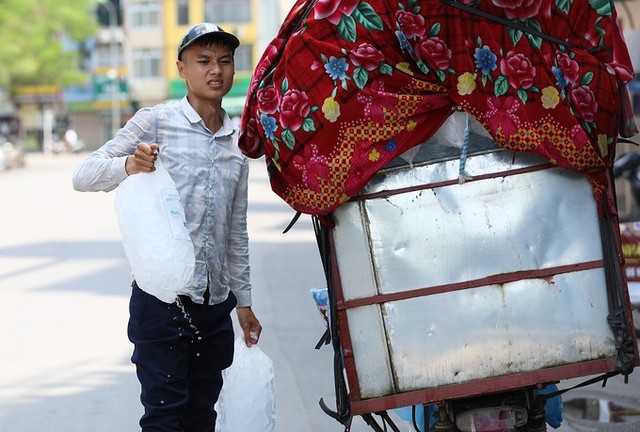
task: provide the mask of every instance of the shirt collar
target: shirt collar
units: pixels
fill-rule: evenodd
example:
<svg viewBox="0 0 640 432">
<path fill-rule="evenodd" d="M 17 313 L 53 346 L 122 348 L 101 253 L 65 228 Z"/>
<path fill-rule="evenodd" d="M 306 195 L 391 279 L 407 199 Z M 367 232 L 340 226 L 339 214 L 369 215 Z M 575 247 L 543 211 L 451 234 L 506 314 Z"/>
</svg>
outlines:
<svg viewBox="0 0 640 432">
<path fill-rule="evenodd" d="M 194 124 L 198 123 L 203 122 L 200 116 L 190 104 L 188 101 L 187 96 L 184 96 L 180 101 L 180 106 L 190 123 Z M 227 136 L 236 133 L 237 129 L 234 122 L 230 118 L 226 111 L 221 108 L 223 116 L 223 124 L 221 128 L 217 133 L 222 136 Z"/>
</svg>

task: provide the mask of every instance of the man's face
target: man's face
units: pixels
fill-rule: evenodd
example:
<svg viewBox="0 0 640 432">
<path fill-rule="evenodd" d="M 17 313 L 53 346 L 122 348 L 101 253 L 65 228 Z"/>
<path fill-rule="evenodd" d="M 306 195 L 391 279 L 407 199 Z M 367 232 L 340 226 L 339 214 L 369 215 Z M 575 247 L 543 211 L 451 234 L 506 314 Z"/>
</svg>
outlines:
<svg viewBox="0 0 640 432">
<path fill-rule="evenodd" d="M 205 100 L 218 100 L 228 93 L 233 84 L 233 78 L 235 71 L 234 67 L 233 50 L 227 45 L 215 44 L 205 47 L 194 44 L 183 51 L 181 58 L 177 63 L 180 76 L 185 80 L 191 96 Z"/>
</svg>

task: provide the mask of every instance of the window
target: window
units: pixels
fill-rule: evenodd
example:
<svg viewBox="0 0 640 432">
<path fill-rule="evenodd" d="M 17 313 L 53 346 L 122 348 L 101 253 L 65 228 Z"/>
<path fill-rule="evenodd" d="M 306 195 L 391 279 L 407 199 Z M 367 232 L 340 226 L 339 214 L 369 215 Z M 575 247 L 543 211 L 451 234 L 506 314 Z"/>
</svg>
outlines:
<svg viewBox="0 0 640 432">
<path fill-rule="evenodd" d="M 205 21 L 216 23 L 243 23 L 251 21 L 251 0 L 205 0 Z"/>
<path fill-rule="evenodd" d="M 113 47 L 109 44 L 101 44 L 95 46 L 94 50 L 95 66 L 99 68 L 113 68 L 120 67 L 123 63 L 123 57 L 120 45 L 118 43 Z M 113 54 L 115 58 L 111 58 Z M 112 47 L 114 50 L 112 52 Z"/>
<path fill-rule="evenodd" d="M 133 78 L 155 78 L 160 76 L 161 53 L 159 49 L 138 49 L 132 51 L 133 69 Z"/>
<path fill-rule="evenodd" d="M 132 27 L 137 27 L 158 26 L 161 22 L 160 16 L 161 10 L 161 5 L 159 1 L 149 0 L 147 1 L 135 2 L 131 2 L 129 6 L 130 21 Z"/>
<path fill-rule="evenodd" d="M 177 12 L 176 10 L 177 18 L 177 25 L 189 25 L 189 0 L 177 0 Z"/>
<path fill-rule="evenodd" d="M 235 70 L 240 72 L 245 71 L 253 71 L 252 56 L 252 45 L 245 45 L 241 44 L 236 50 L 234 56 L 234 60 Z"/>
</svg>

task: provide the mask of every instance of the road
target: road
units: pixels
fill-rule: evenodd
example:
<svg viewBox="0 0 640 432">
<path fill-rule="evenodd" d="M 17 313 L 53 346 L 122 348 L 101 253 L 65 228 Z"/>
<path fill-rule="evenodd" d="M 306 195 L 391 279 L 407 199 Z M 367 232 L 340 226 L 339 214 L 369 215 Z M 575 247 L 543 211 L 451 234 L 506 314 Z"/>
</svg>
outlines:
<svg viewBox="0 0 640 432">
<path fill-rule="evenodd" d="M 0 325 L 3 335 L 0 351 L 0 432 L 30 432 L 44 430 L 51 432 L 135 432 L 141 411 L 138 399 L 139 389 L 130 360 L 131 346 L 126 337 L 126 325 L 128 317 L 129 269 L 121 245 L 113 205 L 114 194 L 73 192 L 71 181 L 72 171 L 84 155 L 27 154 L 27 168 L 0 172 Z M 310 219 L 303 216 L 289 233 L 281 234 L 293 216 L 293 211 L 271 192 L 262 160 L 253 162 L 250 186 L 249 225 L 255 312 L 265 327 L 260 347 L 274 362 L 278 432 L 316 432 L 343 431 L 342 426 L 319 410 L 318 401 L 322 397 L 330 406 L 334 406 L 332 355 L 329 348 L 313 349 L 326 327 L 310 296 L 311 288 L 323 288 L 325 284 Z M 637 408 L 640 397 L 640 379 L 637 372 L 626 386 L 619 377 L 610 380 L 604 391 L 597 385 L 570 392 L 564 399 L 616 400 L 620 404 Z M 640 430 L 640 423 L 611 424 L 577 419 L 567 417 L 559 432 Z M 360 418 L 356 418 L 351 429 L 355 432 L 371 431 Z M 407 423 L 397 421 L 403 432 L 411 430 Z"/>
</svg>

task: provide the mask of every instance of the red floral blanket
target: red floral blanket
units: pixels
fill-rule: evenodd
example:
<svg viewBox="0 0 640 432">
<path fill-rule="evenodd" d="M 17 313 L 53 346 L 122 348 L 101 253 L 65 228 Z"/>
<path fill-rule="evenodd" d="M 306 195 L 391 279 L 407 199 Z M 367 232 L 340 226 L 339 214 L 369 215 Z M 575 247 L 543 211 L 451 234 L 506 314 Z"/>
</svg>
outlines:
<svg viewBox="0 0 640 432">
<path fill-rule="evenodd" d="M 633 77 L 630 58 L 619 27 L 612 0 L 463 0 L 463 4 L 489 15 L 488 19 L 434 0 L 317 0 L 298 0 L 275 38 L 265 51 L 254 74 L 241 125 L 239 145 L 246 155 L 255 158 L 265 155 L 272 189 L 297 211 L 310 214 L 325 215 L 357 193 L 379 169 L 405 151 L 427 140 L 454 110 L 463 110 L 474 116 L 503 148 L 540 154 L 559 166 L 591 174 L 596 190 L 607 187 L 604 173 L 611 162 L 618 135 L 628 136 L 637 133 L 629 107 L 625 84 Z"/>
</svg>

